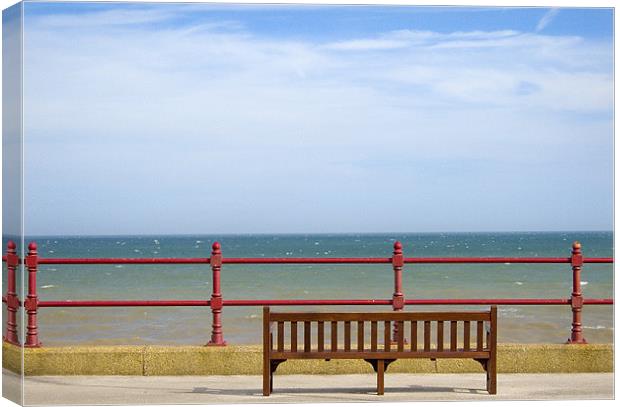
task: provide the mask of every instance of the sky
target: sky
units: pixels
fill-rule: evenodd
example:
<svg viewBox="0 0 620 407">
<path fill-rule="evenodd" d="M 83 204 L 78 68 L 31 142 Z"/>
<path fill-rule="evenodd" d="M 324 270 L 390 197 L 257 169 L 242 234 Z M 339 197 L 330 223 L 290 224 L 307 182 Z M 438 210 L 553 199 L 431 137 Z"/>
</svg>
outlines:
<svg viewBox="0 0 620 407">
<path fill-rule="evenodd" d="M 613 13 L 611 9 L 481 8 L 350 6 L 262 6 L 179 4 L 72 4 L 27 2 L 24 9 L 24 211 L 26 235 L 286 233 L 595 230 L 611 230 L 613 217 Z"/>
</svg>

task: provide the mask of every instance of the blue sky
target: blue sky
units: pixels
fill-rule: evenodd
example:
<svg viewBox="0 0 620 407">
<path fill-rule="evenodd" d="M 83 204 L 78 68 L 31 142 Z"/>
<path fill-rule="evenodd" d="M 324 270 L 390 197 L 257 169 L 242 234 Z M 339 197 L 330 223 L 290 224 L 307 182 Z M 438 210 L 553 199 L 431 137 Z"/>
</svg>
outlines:
<svg viewBox="0 0 620 407">
<path fill-rule="evenodd" d="M 360 34 L 412 28 L 447 33 L 458 31 L 473 31 L 478 30 L 491 31 L 509 29 L 525 32 L 543 31 L 549 35 L 578 35 L 588 38 L 610 39 L 613 33 L 613 14 L 611 9 L 593 8 L 565 8 L 552 10 L 545 7 L 487 7 L 383 6 L 361 5 L 357 6 L 287 5 L 263 5 L 165 4 L 150 5 L 142 3 L 89 3 L 28 3 L 27 8 L 29 16 L 42 16 L 61 13 L 77 16 L 91 15 L 96 12 L 105 12 L 111 10 L 134 12 L 158 10 L 165 10 L 176 15 L 150 23 L 159 27 L 172 27 L 209 21 L 240 20 L 248 30 L 256 34 L 311 39 L 349 36 L 353 38 Z"/>
<path fill-rule="evenodd" d="M 246 6 L 182 4 L 87 4 L 25 3 L 24 97 L 26 234 L 76 234 L 342 232 L 530 230 L 611 230 L 613 207 L 613 62 L 611 9 L 470 8 L 335 6 Z"/>
</svg>

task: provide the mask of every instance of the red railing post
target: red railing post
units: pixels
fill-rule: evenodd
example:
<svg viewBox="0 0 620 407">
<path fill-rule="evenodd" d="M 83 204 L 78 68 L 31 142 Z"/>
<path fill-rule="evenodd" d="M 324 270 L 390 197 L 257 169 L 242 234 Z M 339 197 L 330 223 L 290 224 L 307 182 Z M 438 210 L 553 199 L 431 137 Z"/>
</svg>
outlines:
<svg viewBox="0 0 620 407">
<path fill-rule="evenodd" d="M 394 244 L 394 249 L 392 259 L 392 263 L 394 274 L 394 291 L 392 299 L 392 306 L 394 311 L 402 311 L 404 307 L 404 296 L 402 290 L 402 272 L 404 264 L 404 259 L 402 245 L 398 240 Z M 399 333 L 397 323 L 394 323 L 393 328 L 393 341 L 397 341 Z"/>
<path fill-rule="evenodd" d="M 566 343 L 573 344 L 583 344 L 587 343 L 582 334 L 582 321 L 583 297 L 581 287 L 581 271 L 583 263 L 583 259 L 580 242 L 573 242 L 571 257 L 571 263 L 573 274 L 573 284 L 571 296 L 571 306 L 573 317 L 572 323 L 571 336 Z"/>
<path fill-rule="evenodd" d="M 13 241 L 9 241 L 7 247 L 6 261 L 8 274 L 7 275 L 7 291 L 6 295 L 7 305 L 7 319 L 6 334 L 3 338 L 4 341 L 16 345 L 20 345 L 17 330 L 17 312 L 20 306 L 18 297 L 16 293 L 16 270 L 19 265 L 19 258 L 16 252 L 16 245 Z"/>
<path fill-rule="evenodd" d="M 221 290 L 220 274 L 222 262 L 221 246 L 219 242 L 215 242 L 212 246 L 212 251 L 210 259 L 210 263 L 212 270 L 212 280 L 213 285 L 210 305 L 212 312 L 212 330 L 211 339 L 206 346 L 225 346 L 226 344 L 223 338 L 222 327 L 222 321 L 221 317 L 223 305 Z"/>
<path fill-rule="evenodd" d="M 24 345 L 26 347 L 40 347 L 41 345 L 38 338 L 38 327 L 37 322 L 38 302 L 36 276 L 38 264 L 38 259 L 37 246 L 35 242 L 31 242 L 28 247 L 28 253 L 25 259 L 25 265 L 28 271 L 28 295 L 24 302 L 24 307 L 27 313 L 27 326 L 26 337 Z"/>
</svg>

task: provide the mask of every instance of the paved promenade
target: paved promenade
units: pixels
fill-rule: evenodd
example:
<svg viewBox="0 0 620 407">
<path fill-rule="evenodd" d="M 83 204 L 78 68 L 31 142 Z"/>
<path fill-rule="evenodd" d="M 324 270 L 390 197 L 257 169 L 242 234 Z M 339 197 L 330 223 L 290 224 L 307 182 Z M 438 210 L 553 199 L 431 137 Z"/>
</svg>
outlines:
<svg viewBox="0 0 620 407">
<path fill-rule="evenodd" d="M 26 378 L 25 389 L 25 403 L 29 405 L 38 404 L 155 404 L 170 403 L 175 404 L 194 403 L 198 404 L 316 402 L 446 400 L 485 400 L 502 399 L 507 400 L 580 399 L 613 399 L 613 373 L 557 374 L 498 374 L 498 394 L 490 397 L 484 390 L 484 374 L 388 374 L 385 379 L 386 391 L 385 396 L 377 396 L 375 392 L 376 376 L 372 374 L 340 375 L 283 375 L 274 377 L 274 394 L 264 398 L 261 393 L 262 380 L 260 376 L 39 376 Z M 18 389 L 19 377 L 5 370 L 4 390 L 6 395 L 12 391 L 8 386 Z"/>
</svg>

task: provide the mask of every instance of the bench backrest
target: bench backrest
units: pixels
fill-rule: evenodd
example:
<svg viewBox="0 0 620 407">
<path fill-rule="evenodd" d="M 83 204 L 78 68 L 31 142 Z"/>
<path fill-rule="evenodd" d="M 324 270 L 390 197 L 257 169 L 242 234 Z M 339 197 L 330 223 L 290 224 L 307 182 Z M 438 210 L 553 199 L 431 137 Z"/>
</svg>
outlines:
<svg viewBox="0 0 620 407">
<path fill-rule="evenodd" d="M 463 357 L 476 357 L 475 353 L 489 353 L 495 349 L 497 338 L 497 309 L 494 305 L 489 312 L 364 312 L 360 313 L 328 312 L 283 312 L 271 313 L 269 307 L 264 307 L 263 318 L 263 342 L 265 349 L 271 352 L 285 352 L 289 354 L 313 352 L 326 353 L 350 352 L 360 354 L 379 352 L 395 352 L 401 354 L 409 352 L 445 353 L 464 352 Z M 300 328 L 303 333 L 299 335 Z"/>
</svg>

